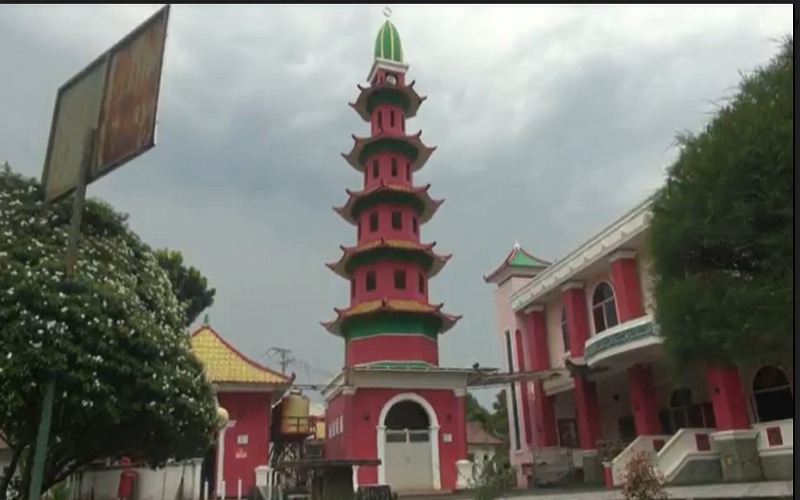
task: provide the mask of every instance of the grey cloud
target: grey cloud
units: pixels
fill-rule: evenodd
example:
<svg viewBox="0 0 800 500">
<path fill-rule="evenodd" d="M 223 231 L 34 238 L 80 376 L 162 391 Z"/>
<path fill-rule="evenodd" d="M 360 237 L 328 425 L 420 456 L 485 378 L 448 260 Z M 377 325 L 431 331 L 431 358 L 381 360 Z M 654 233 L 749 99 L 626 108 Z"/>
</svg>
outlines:
<svg viewBox="0 0 800 500">
<path fill-rule="evenodd" d="M 449 312 L 466 315 L 460 325 L 441 339 L 443 363 L 501 365 L 494 329 L 491 288 L 480 279 L 503 258 L 516 238 L 535 254 L 556 259 L 655 189 L 675 151 L 670 148 L 676 130 L 700 127 L 715 100 L 737 83 L 739 69 L 747 70 L 767 59 L 776 49 L 767 36 L 780 37 L 792 24 L 774 21 L 786 8 L 741 11 L 733 7 L 704 22 L 693 9 L 680 27 L 662 26 L 664 40 L 646 38 L 619 9 L 561 8 L 517 11 L 507 7 L 457 9 L 403 7 L 396 16 L 419 92 L 430 96 L 409 129 L 422 128 L 424 141 L 439 148 L 417 182 L 433 182 L 432 195 L 448 199 L 435 219 L 423 228 L 423 239 L 438 241 L 437 250 L 455 257 L 431 285 L 432 301 L 444 301 Z M 288 347 L 312 364 L 333 372 L 343 361 L 342 344 L 318 326 L 347 301 L 347 284 L 322 265 L 339 257 L 338 245 L 353 243 L 356 231 L 329 209 L 345 201 L 345 188 L 358 188 L 361 178 L 338 155 L 351 147 L 350 134 L 366 135 L 367 127 L 348 106 L 369 70 L 373 38 L 380 22 L 377 8 L 174 6 L 159 124 L 159 143 L 154 150 L 89 189 L 131 214 L 131 225 L 151 244 L 178 248 L 219 288 L 211 322 L 244 351 L 257 358 L 273 344 Z M 37 7 L 0 6 L 0 61 L 11 70 L 0 91 L 0 156 L 31 175 L 39 174 L 56 87 L 151 11 L 150 7 L 125 9 L 65 7 L 31 14 Z M 503 33 L 468 31 L 482 22 L 508 25 Z M 755 12 L 765 12 L 760 25 L 745 22 Z M 58 27 L 60 17 L 70 20 L 75 28 Z M 617 18 L 626 20 L 616 32 L 613 28 Z M 88 20 L 109 19 L 102 26 Z"/>
</svg>

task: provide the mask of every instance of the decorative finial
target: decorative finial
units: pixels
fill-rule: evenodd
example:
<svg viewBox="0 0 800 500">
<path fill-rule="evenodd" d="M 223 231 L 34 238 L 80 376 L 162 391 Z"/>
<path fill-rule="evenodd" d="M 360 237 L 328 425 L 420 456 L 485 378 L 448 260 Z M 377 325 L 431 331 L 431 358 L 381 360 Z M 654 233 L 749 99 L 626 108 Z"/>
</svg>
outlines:
<svg viewBox="0 0 800 500">
<path fill-rule="evenodd" d="M 519 241 L 516 239 L 515 238 L 514 247 L 516 249 L 520 249 L 521 247 Z"/>
<path fill-rule="evenodd" d="M 383 10 L 383 14 L 388 20 L 392 15 L 392 11 L 391 7 L 387 6 L 385 6 Z"/>
<path fill-rule="evenodd" d="M 208 326 L 209 324 L 209 315 L 207 314 L 204 315 L 203 324 L 204 326 Z"/>
</svg>

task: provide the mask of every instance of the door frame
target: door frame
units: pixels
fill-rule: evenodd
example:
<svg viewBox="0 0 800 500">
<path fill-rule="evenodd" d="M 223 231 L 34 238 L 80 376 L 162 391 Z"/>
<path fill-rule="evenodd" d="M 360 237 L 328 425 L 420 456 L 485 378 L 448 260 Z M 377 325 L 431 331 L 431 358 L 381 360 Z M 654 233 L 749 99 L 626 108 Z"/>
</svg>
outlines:
<svg viewBox="0 0 800 500">
<path fill-rule="evenodd" d="M 433 486 L 434 490 L 441 490 L 441 479 L 439 461 L 439 434 L 440 426 L 434 409 L 430 403 L 424 398 L 415 393 L 404 393 L 396 395 L 388 400 L 384 405 L 381 411 L 377 427 L 376 425 L 378 459 L 381 461 L 378 467 L 378 484 L 386 484 L 386 472 L 385 465 L 386 451 L 385 447 L 386 443 L 386 432 L 385 421 L 390 409 L 396 404 L 405 401 L 411 401 L 416 403 L 423 407 L 428 414 Z"/>
</svg>

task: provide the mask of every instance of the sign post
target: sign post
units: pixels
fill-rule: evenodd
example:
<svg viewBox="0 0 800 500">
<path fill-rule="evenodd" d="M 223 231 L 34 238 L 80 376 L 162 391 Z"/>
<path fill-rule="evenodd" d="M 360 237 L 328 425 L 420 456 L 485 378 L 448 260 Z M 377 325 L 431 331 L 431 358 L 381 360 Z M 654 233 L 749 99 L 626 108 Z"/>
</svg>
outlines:
<svg viewBox="0 0 800 500">
<path fill-rule="evenodd" d="M 166 5 L 61 87 L 57 94 L 42 178 L 45 202 L 50 203 L 74 193 L 74 197 L 65 258 L 65 280 L 71 279 L 77 265 L 79 241 L 88 185 L 154 147 L 157 110 L 170 5 Z M 51 376 L 46 383 L 35 447 L 28 500 L 40 500 L 54 404 L 56 380 Z"/>
</svg>

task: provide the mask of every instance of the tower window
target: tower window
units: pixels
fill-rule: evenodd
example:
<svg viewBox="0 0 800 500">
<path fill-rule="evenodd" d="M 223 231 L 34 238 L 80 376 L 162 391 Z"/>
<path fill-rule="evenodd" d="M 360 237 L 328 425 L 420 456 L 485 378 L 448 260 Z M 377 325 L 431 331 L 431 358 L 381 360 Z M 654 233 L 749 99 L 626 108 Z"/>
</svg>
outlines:
<svg viewBox="0 0 800 500">
<path fill-rule="evenodd" d="M 403 270 L 394 270 L 394 287 L 397 289 L 402 290 L 406 289 L 406 272 Z"/>
<path fill-rule="evenodd" d="M 425 277 L 424 273 L 419 273 L 418 289 L 420 294 L 424 294 L 425 292 Z"/>
<path fill-rule="evenodd" d="M 382 113 L 380 110 L 377 114 L 377 125 L 379 132 L 382 132 Z"/>
<path fill-rule="evenodd" d="M 365 287 L 366 291 L 371 291 L 375 290 L 377 286 L 376 281 L 376 275 L 375 271 L 368 271 L 366 274 L 366 280 Z"/>
<path fill-rule="evenodd" d="M 378 212 L 374 212 L 370 214 L 369 224 L 370 226 L 370 232 L 374 232 L 378 231 Z"/>
<path fill-rule="evenodd" d="M 378 178 L 379 176 L 379 163 L 377 159 L 373 160 L 372 167 L 372 177 L 374 178 Z"/>
<path fill-rule="evenodd" d="M 418 232 L 418 220 L 416 216 L 413 216 L 412 219 L 412 230 L 414 234 L 417 234 Z"/>
<path fill-rule="evenodd" d="M 394 110 L 390 110 L 390 127 L 393 128 L 394 128 L 395 124 L 395 112 Z"/>
<path fill-rule="evenodd" d="M 397 159 L 393 157 L 391 159 L 391 176 L 393 177 L 397 177 L 398 175 L 398 170 Z"/>
<path fill-rule="evenodd" d="M 401 131 L 404 132 L 405 132 L 405 118 L 403 117 L 400 118 L 400 123 Z"/>
<path fill-rule="evenodd" d="M 411 180 L 411 173 L 410 162 L 406 162 L 406 180 L 410 182 Z"/>
<path fill-rule="evenodd" d="M 350 290 L 351 300 L 355 298 L 356 292 L 356 282 L 353 278 L 350 283 Z"/>
<path fill-rule="evenodd" d="M 402 213 L 400 212 L 392 212 L 391 217 L 391 224 L 393 229 L 396 230 L 401 230 L 402 228 Z"/>
</svg>

